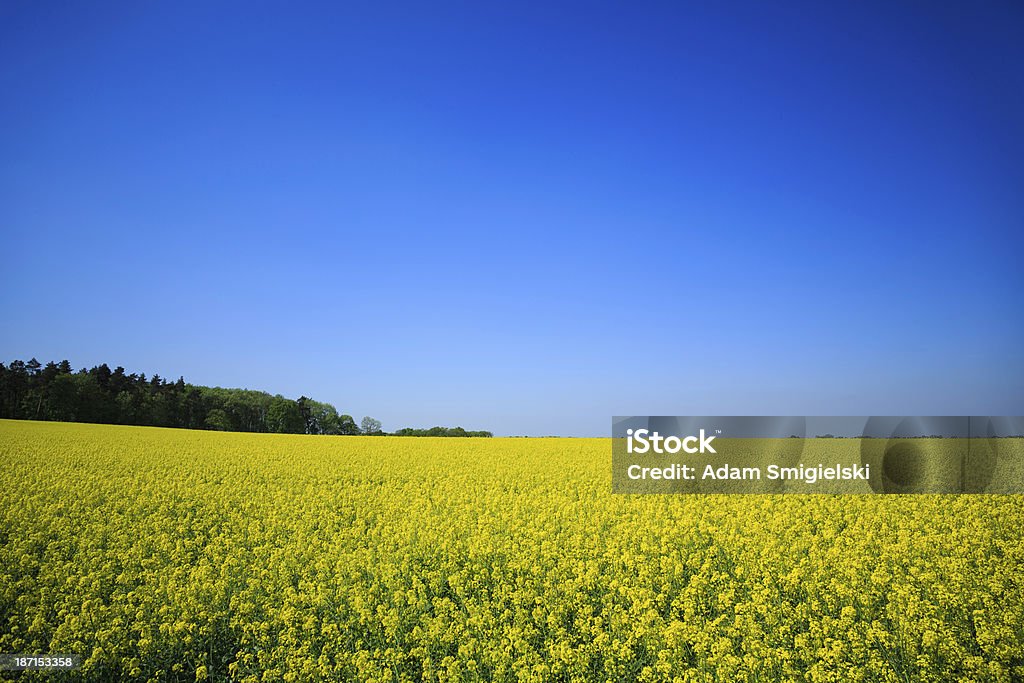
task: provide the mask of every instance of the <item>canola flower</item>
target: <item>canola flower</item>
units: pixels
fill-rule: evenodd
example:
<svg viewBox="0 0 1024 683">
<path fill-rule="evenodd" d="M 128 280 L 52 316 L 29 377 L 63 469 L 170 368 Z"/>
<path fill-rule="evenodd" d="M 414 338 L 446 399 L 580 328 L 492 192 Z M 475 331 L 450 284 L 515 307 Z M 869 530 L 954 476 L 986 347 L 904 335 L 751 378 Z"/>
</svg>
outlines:
<svg viewBox="0 0 1024 683">
<path fill-rule="evenodd" d="M 76 672 L 23 674 L 23 680 L 72 681 L 728 681 L 1011 681 L 1024 679 L 1024 496 L 724 496 L 694 495 L 628 496 L 611 494 L 610 445 L 605 439 L 452 439 L 232 434 L 111 426 L 0 421 L 0 653 L 76 653 L 84 660 Z"/>
</svg>

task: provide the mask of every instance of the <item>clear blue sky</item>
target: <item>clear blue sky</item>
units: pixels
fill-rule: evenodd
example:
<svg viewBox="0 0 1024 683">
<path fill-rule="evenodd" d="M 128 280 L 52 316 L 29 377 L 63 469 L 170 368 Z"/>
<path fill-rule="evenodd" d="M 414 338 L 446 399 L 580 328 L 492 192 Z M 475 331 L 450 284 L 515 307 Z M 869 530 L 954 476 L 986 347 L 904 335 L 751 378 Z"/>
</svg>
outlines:
<svg viewBox="0 0 1024 683">
<path fill-rule="evenodd" d="M 105 363 L 199 383 L 314 396 L 356 416 L 373 415 L 388 429 L 445 424 L 512 434 L 608 435 L 613 414 L 1021 414 L 1024 403 L 1024 5 L 1018 2 L 908 3 L 506 3 L 18 2 L 0 3 L 0 227 L 2 235 L 0 358 L 69 359 L 75 367 Z"/>
</svg>

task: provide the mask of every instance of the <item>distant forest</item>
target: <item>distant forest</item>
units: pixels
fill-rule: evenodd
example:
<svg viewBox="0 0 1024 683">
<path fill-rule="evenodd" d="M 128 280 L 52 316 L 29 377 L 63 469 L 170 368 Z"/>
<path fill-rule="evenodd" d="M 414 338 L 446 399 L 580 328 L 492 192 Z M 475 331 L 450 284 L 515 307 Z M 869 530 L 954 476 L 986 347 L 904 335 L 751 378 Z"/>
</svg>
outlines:
<svg viewBox="0 0 1024 683">
<path fill-rule="evenodd" d="M 172 382 L 158 375 L 129 374 L 120 366 L 112 370 L 105 364 L 75 372 L 67 360 L 42 364 L 34 358 L 27 362 L 16 360 L 7 365 L 0 363 L 0 418 L 132 425 L 247 432 L 346 435 L 384 435 L 379 421 L 365 416 L 358 426 L 352 416 L 338 413 L 334 406 L 303 396 L 295 400 L 257 390 L 214 388 L 189 384 L 181 377 Z M 466 431 L 461 428 L 434 427 L 430 429 L 401 429 L 394 435 L 409 436 L 492 437 L 491 431 Z"/>
</svg>

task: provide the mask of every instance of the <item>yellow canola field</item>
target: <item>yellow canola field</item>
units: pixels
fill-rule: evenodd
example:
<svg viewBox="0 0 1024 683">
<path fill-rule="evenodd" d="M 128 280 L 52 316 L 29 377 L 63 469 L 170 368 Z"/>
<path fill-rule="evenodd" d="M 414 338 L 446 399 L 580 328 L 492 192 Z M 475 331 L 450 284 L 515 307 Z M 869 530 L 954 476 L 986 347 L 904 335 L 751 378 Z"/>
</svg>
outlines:
<svg viewBox="0 0 1024 683">
<path fill-rule="evenodd" d="M 1007 681 L 1024 679 L 1024 496 L 627 496 L 611 494 L 610 441 L 603 439 L 453 439 L 233 434 L 129 427 L 0 421 L 0 653 L 79 653 L 85 664 L 74 673 L 28 673 L 26 680 L 465 681 Z"/>
</svg>

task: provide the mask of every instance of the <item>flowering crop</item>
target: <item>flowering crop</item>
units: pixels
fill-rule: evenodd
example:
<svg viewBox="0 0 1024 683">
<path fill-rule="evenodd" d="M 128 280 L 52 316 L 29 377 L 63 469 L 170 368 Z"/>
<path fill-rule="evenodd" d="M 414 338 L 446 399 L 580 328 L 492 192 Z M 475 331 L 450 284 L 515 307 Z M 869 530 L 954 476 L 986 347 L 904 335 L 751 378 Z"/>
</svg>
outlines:
<svg viewBox="0 0 1024 683">
<path fill-rule="evenodd" d="M 1007 681 L 1024 679 L 1024 498 L 1017 496 L 631 496 L 611 494 L 610 445 L 606 439 L 454 439 L 233 434 L 110 426 L 3 421 L 0 429 L 0 653 L 79 653 L 84 663 L 76 672 L 24 674 L 41 680 L 244 681 L 580 680 L 585 681 Z M 855 448 L 837 440 L 827 448 Z"/>
</svg>

